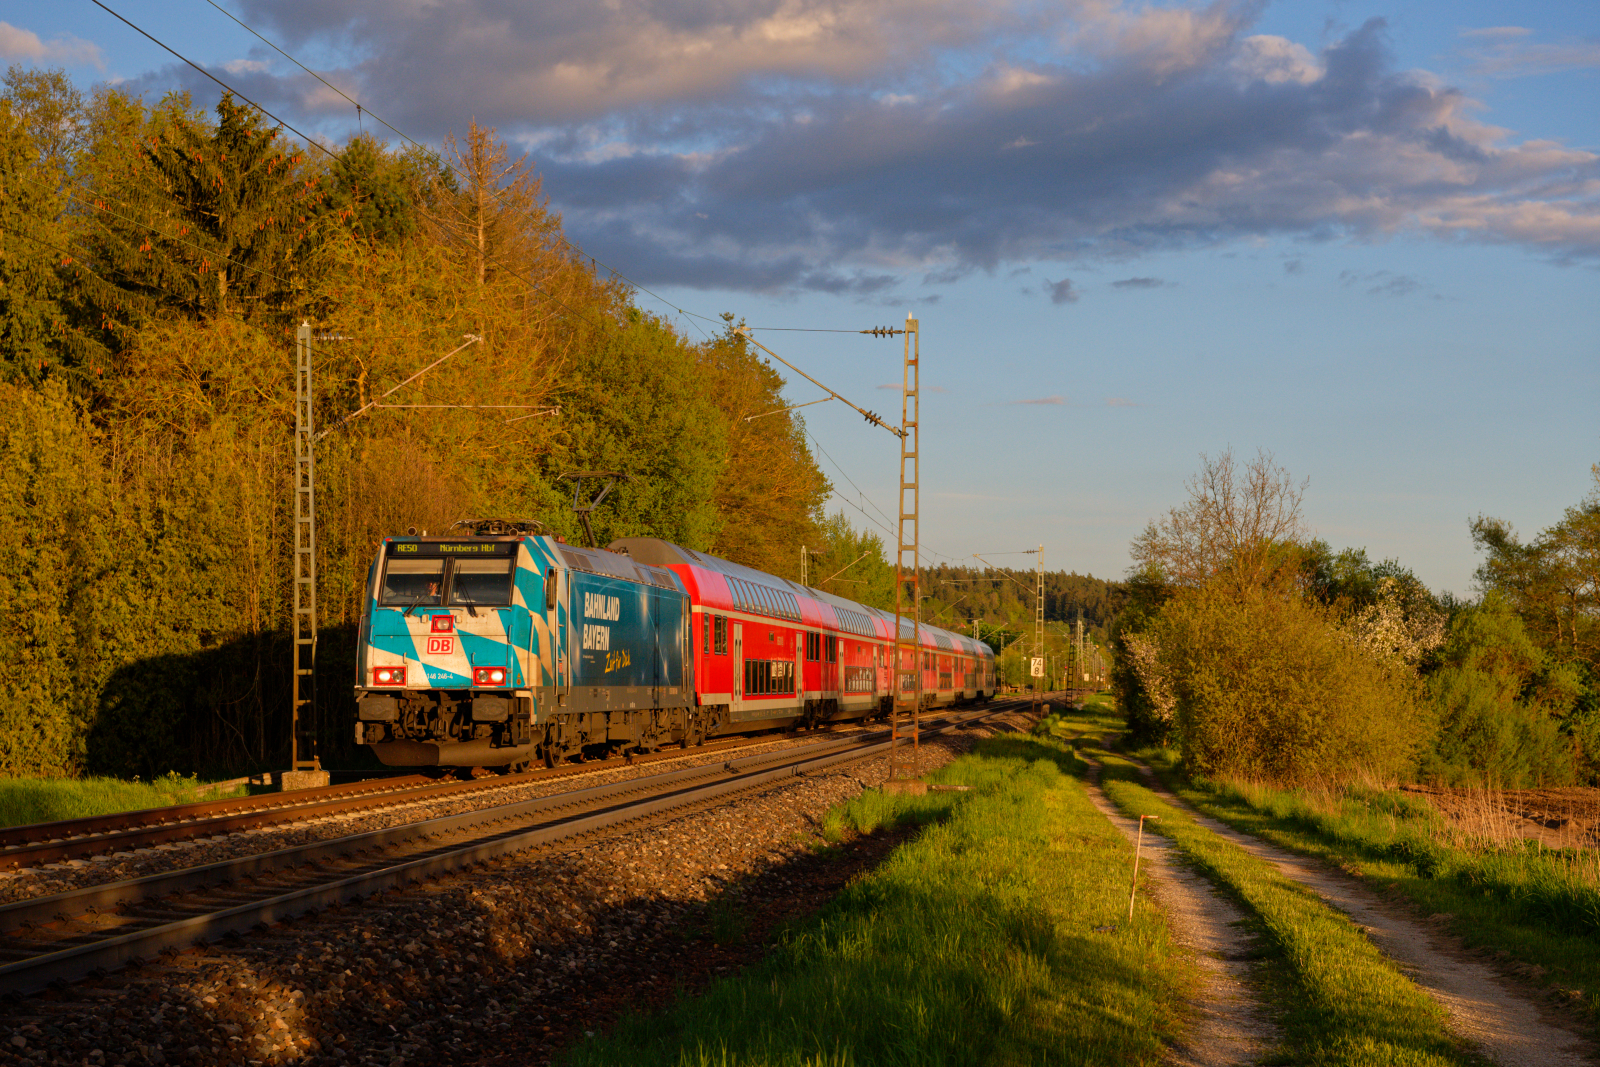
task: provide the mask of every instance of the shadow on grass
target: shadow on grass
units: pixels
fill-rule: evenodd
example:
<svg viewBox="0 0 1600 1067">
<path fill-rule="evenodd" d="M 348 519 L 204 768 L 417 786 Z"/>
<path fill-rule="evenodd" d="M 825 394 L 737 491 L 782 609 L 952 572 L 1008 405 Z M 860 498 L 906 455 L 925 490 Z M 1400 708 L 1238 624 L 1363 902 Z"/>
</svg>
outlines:
<svg viewBox="0 0 1600 1067">
<path fill-rule="evenodd" d="M 1179 980 L 1159 915 L 1142 911 L 1129 927 L 1125 915 L 1130 849 L 1073 782 L 1086 768 L 1068 749 L 1040 739 L 1007 735 L 985 740 L 976 751 L 933 777 L 972 786 L 972 792 L 896 798 L 904 817 L 924 820 L 924 829 L 873 872 L 852 883 L 814 917 L 787 930 L 761 964 L 659 1014 L 626 1018 L 611 1033 L 568 1050 L 567 1064 L 752 1065 L 889 1064 L 1156 1063 L 1160 1059 Z"/>
</svg>

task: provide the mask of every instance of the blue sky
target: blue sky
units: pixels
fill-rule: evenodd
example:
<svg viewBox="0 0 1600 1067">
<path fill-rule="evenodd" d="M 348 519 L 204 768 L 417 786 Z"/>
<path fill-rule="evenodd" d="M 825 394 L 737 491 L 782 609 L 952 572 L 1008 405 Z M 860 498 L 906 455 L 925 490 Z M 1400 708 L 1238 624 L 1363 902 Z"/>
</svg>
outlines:
<svg viewBox="0 0 1600 1067">
<path fill-rule="evenodd" d="M 1201 453 L 1267 451 L 1308 486 L 1305 518 L 1331 544 L 1400 559 L 1436 589 L 1467 592 L 1475 562 L 1466 522 L 1481 512 L 1534 534 L 1589 492 L 1600 434 L 1600 4 L 1571 2 L 1167 4 L 945 0 L 627 0 L 601 6 L 500 0 L 424 4 L 352 0 L 226 0 L 223 5 L 418 140 L 435 141 L 475 117 L 531 152 L 574 241 L 665 299 L 640 296 L 694 334 L 724 310 L 758 327 L 866 328 L 917 315 L 924 331 L 924 545 L 947 558 L 1044 544 L 1046 565 L 1117 577 L 1142 525 L 1182 500 Z M 82 85 L 113 80 L 154 97 L 177 86 L 214 99 L 208 84 L 87 0 L 0 1 L 0 51 L 9 62 L 66 67 Z M 267 50 L 204 0 L 106 0 L 110 6 L 302 127 L 337 141 L 354 131 L 353 109 Z M 892 511 L 897 445 L 840 404 L 806 409 L 824 464 L 852 518 Z M 759 339 L 865 407 L 897 414 L 898 343 L 839 334 L 771 332 Z M 819 395 L 800 382 L 795 403 Z"/>
</svg>

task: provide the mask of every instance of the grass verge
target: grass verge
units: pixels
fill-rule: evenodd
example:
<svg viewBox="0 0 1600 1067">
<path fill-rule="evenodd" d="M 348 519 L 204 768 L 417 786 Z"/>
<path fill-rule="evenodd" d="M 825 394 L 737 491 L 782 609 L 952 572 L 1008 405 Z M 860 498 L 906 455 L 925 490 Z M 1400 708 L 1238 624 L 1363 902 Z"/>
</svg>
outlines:
<svg viewBox="0 0 1600 1067">
<path fill-rule="evenodd" d="M 47 822 L 186 803 L 201 799 L 200 791 L 204 784 L 196 778 L 186 778 L 170 773 L 163 777 L 147 782 L 98 777 L 75 779 L 42 779 L 28 778 L 0 779 L 0 826 Z M 243 787 L 231 790 L 205 793 L 203 800 L 247 795 Z"/>
<path fill-rule="evenodd" d="M 1378 887 L 1403 896 L 1427 915 L 1449 915 L 1449 928 L 1469 946 L 1490 949 L 1530 981 L 1554 984 L 1591 1026 L 1600 1021 L 1600 860 L 1592 850 L 1550 849 L 1530 841 L 1466 842 L 1430 807 L 1397 792 L 1352 788 L 1337 792 L 1274 789 L 1263 785 L 1196 782 L 1185 780 L 1171 753 L 1160 749 L 1140 753 L 1172 790 L 1200 810 L 1239 829 L 1288 848 L 1325 859 Z"/>
<path fill-rule="evenodd" d="M 924 830 L 812 916 L 787 928 L 763 962 L 659 1013 L 625 1018 L 609 1034 L 569 1049 L 564 1062 L 575 1067 L 619 1063 L 681 1067 L 844 1067 L 854 1065 L 1158 1064 L 1192 975 L 1173 948 L 1162 915 L 1142 907 L 1131 925 L 1124 919 L 1132 849 L 1090 804 L 1077 777 L 1084 765 L 1054 740 L 994 737 L 932 777 L 973 791 L 909 797 L 870 792 L 830 813 L 831 826 L 864 829 L 921 822 Z"/>
<path fill-rule="evenodd" d="M 1374 947 L 1352 921 L 1267 863 L 1195 822 L 1191 816 L 1133 780 L 1137 773 L 1129 762 L 1104 752 L 1103 789 L 1130 815 L 1159 815 L 1158 831 L 1172 840 L 1196 868 L 1236 898 L 1255 915 L 1271 951 L 1266 964 L 1276 972 L 1264 987 L 1279 1015 L 1285 1043 L 1284 1063 L 1432 1067 L 1484 1063 L 1480 1057 L 1459 1048 L 1448 1032 L 1443 1013 L 1432 999 Z"/>
</svg>

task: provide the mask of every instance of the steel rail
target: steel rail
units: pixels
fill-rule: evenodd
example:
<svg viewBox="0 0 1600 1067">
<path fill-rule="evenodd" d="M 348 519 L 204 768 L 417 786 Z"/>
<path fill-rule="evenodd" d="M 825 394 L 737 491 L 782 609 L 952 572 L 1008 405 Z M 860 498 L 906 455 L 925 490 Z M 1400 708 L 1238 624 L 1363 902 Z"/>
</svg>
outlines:
<svg viewBox="0 0 1600 1067">
<path fill-rule="evenodd" d="M 0 929 L 10 930 L 96 910 L 266 874 L 309 863 L 451 834 L 482 826 L 546 815 L 537 825 L 499 831 L 467 843 L 226 908 L 51 951 L 0 966 L 0 992 L 11 995 L 28 993 L 192 945 L 430 878 L 517 851 L 647 818 L 675 808 L 705 802 L 887 751 L 897 742 L 857 738 L 776 751 L 450 816 L 268 853 L 0 906 Z M 962 720 L 952 720 L 928 732 L 940 733 L 1016 709 L 1004 705 Z M 722 779 L 693 785 L 696 778 Z M 573 807 L 597 810 L 560 813 Z"/>
<path fill-rule="evenodd" d="M 64 840 L 125 829 L 194 820 L 207 815 L 262 810 L 271 807 L 287 807 L 332 797 L 357 796 L 387 789 L 409 788 L 427 781 L 422 775 L 406 775 L 282 793 L 265 797 L 235 797 L 47 822 L 0 827 L 0 849 Z"/>
<path fill-rule="evenodd" d="M 598 763 L 583 763 L 464 781 L 441 783 L 416 775 L 300 790 L 270 798 L 236 798 L 0 829 L 0 869 L 27 867 L 277 824 L 415 802 L 424 802 L 548 779 L 583 775 L 616 766 L 608 760 Z M 760 736 L 728 739 L 681 751 L 663 751 L 630 757 L 629 764 L 691 758 L 695 754 L 772 742 Z"/>
</svg>

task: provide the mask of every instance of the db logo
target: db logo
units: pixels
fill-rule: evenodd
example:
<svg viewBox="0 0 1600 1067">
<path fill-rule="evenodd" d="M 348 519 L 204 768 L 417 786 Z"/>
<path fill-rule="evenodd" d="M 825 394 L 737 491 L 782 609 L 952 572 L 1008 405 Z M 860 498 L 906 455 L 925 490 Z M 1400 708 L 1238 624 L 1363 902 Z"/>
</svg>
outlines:
<svg viewBox="0 0 1600 1067">
<path fill-rule="evenodd" d="M 427 642 L 427 654 L 448 655 L 453 653 L 454 637 L 428 637 Z"/>
</svg>

